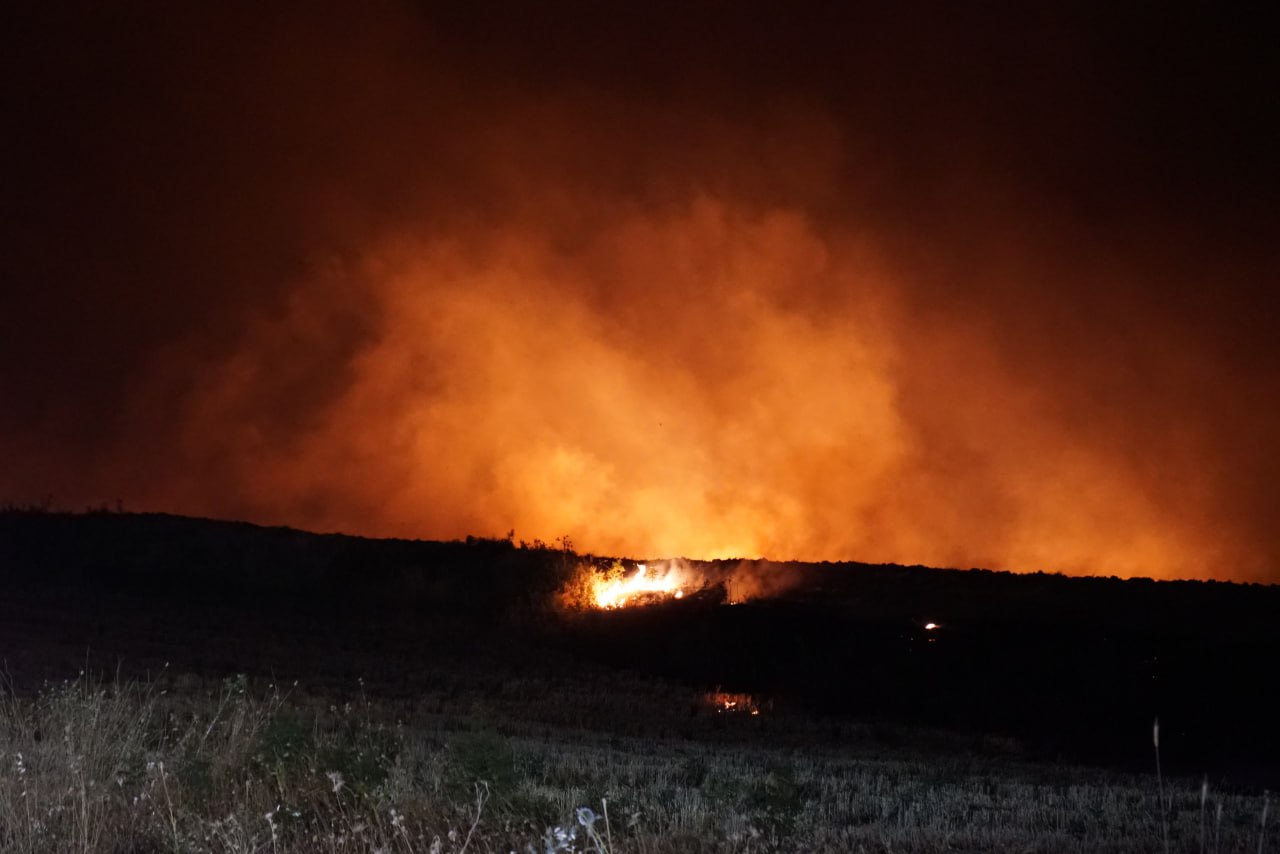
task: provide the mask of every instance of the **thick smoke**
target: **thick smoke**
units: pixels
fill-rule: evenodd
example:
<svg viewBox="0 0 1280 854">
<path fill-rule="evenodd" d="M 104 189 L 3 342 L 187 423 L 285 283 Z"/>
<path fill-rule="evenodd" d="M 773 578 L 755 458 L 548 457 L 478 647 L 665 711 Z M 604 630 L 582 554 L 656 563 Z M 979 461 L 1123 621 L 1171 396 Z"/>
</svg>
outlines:
<svg viewBox="0 0 1280 854">
<path fill-rule="evenodd" d="M 1276 503 L 1274 359 L 1253 301 L 1275 267 L 1274 249 L 1244 226 L 1253 202 L 1226 205 L 1204 180 L 1121 175 L 1148 126 L 1119 121 L 1110 80 L 1061 78 L 1072 51 L 1049 52 L 1028 80 L 1009 78 L 1024 53 L 930 29 L 892 56 L 877 46 L 894 20 L 862 21 L 846 64 L 767 75 L 735 54 L 746 32 L 738 21 L 704 56 L 695 37 L 649 22 L 603 23 L 571 45 L 561 32 L 544 53 L 496 23 L 386 3 L 321 18 L 302 8 L 265 15 L 229 8 L 69 17 L 33 12 L 22 23 L 51 47 L 20 51 L 5 93 L 27 119 L 7 161 L 14 177 L 5 277 L 22 285 L 6 296 L 0 497 L 125 505 L 374 535 L 567 537 L 593 553 L 883 561 L 1089 573 L 1273 580 L 1280 549 L 1267 510 Z M 561 47 L 657 38 L 669 61 Z M 1118 121 L 1115 132 L 1082 129 L 1074 146 L 1058 135 L 1074 120 Z M 996 59 L 978 69 L 934 57 L 968 49 Z M 1008 35 L 1009 43 L 1055 31 L 1056 19 Z M 1057 110 L 1025 111 L 1040 98 L 1057 99 Z M 1163 153 L 1174 172 L 1191 154 Z M 1126 81 L 1141 105 L 1142 80 Z"/>
</svg>

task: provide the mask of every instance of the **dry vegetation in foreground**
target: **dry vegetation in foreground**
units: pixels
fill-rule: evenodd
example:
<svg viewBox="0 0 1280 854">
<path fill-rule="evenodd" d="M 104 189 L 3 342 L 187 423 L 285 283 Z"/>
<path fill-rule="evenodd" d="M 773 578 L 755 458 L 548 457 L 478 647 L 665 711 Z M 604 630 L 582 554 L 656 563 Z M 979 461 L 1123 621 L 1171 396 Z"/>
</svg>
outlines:
<svg viewBox="0 0 1280 854">
<path fill-rule="evenodd" d="M 24 852 L 364 852 L 952 851 L 1088 852 L 1166 850 L 1156 779 L 993 760 L 834 757 L 800 750 L 658 738 L 621 738 L 598 732 L 530 727 L 473 713 L 453 716 L 369 698 L 341 704 L 270 685 L 254 687 L 242 676 L 206 689 L 167 690 L 154 683 L 99 684 L 83 677 L 46 688 L 33 698 L 0 693 L 0 850 Z M 1262 851 L 1266 819 L 1265 796 L 1205 791 L 1198 782 L 1163 781 L 1173 851 Z"/>
</svg>

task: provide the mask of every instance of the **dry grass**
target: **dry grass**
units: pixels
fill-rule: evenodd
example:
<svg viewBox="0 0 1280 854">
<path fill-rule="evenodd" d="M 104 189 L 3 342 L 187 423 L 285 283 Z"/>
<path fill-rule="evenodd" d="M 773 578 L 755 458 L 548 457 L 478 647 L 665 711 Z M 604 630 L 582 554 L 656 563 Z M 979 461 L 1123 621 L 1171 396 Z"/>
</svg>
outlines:
<svg viewBox="0 0 1280 854">
<path fill-rule="evenodd" d="M 359 699 L 349 705 L 236 678 L 207 689 L 164 690 L 155 683 L 100 684 L 83 678 L 48 687 L 35 697 L 0 696 L 0 850 L 24 852 L 165 852 L 762 851 L 991 851 L 1089 852 L 1163 850 L 1163 814 L 1174 850 L 1201 850 L 1202 783 L 1166 779 L 1163 811 L 1154 778 L 995 760 L 884 758 L 669 738 L 619 738 L 602 731 L 527 728 L 475 714 L 416 714 L 411 705 Z M 1262 842 L 1263 796 L 1208 793 L 1210 817 L 1206 845 L 1209 851 L 1254 851 Z"/>
</svg>

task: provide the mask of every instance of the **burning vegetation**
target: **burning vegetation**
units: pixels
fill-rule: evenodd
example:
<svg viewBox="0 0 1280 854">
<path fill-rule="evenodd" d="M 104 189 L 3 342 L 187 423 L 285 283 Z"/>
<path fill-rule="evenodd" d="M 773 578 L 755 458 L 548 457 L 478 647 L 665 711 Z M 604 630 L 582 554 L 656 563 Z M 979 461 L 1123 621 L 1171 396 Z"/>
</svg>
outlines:
<svg viewBox="0 0 1280 854">
<path fill-rule="evenodd" d="M 761 715 L 761 706 L 751 694 L 741 693 L 733 693 L 719 691 L 706 694 L 703 702 L 718 714 L 734 714 L 756 716 Z"/>
<path fill-rule="evenodd" d="M 560 595 L 562 605 L 571 610 L 613 610 L 682 601 L 721 604 L 740 604 L 751 600 L 779 595 L 793 589 L 800 581 L 799 576 L 788 566 L 763 561 L 692 561 L 679 558 L 643 561 L 586 558 L 582 560 Z"/>
<path fill-rule="evenodd" d="M 592 584 L 594 601 L 597 607 L 606 608 L 624 607 L 630 604 L 640 604 L 650 600 L 679 599 L 683 597 L 685 580 L 670 566 L 652 572 L 647 564 L 641 562 L 630 575 L 615 578 L 612 572 L 607 577 L 595 579 Z"/>
<path fill-rule="evenodd" d="M 692 571 L 685 562 L 676 560 L 628 564 L 620 560 L 614 560 L 604 567 L 590 561 L 583 561 L 561 597 L 565 605 L 574 609 L 603 609 L 608 610 L 654 604 L 682 599 L 689 593 L 699 592 L 710 586 L 707 579 Z"/>
</svg>

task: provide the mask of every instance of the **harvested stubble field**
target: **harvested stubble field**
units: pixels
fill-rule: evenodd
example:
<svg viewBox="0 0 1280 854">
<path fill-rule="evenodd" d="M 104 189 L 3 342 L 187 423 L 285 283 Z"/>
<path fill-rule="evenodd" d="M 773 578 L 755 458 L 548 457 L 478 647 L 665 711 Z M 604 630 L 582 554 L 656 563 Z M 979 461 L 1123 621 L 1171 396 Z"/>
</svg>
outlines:
<svg viewBox="0 0 1280 854">
<path fill-rule="evenodd" d="M 5 695 L 0 708 L 0 849 L 17 852 L 514 851 L 1008 851 L 1085 852 L 1165 850 L 1156 777 L 1050 765 L 957 750 L 926 755 L 867 742 L 817 749 L 787 743 L 784 721 L 776 744 L 748 717 L 708 718 L 708 738 L 619 737 L 607 731 L 548 726 L 488 710 L 475 698 L 378 699 L 360 695 L 340 702 L 304 690 L 232 677 L 219 684 L 165 676 L 154 681 L 99 684 L 86 677 L 46 686 L 35 696 Z M 1183 778 L 1165 782 L 1172 850 L 1263 851 L 1264 795 L 1223 791 Z M 649 701 L 666 702 L 668 693 L 654 689 Z"/>
</svg>

